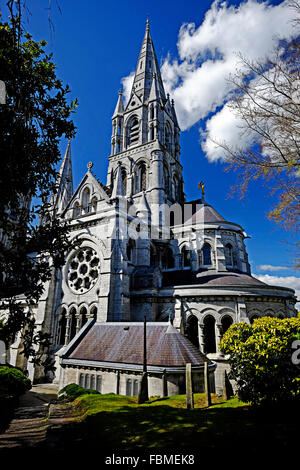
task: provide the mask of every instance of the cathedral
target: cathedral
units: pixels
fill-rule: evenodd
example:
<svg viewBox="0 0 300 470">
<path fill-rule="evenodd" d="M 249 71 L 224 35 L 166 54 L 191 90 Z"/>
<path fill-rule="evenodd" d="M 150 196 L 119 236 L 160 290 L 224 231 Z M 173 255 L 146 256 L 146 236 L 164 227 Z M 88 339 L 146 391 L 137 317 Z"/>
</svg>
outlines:
<svg viewBox="0 0 300 470">
<path fill-rule="evenodd" d="M 149 28 L 147 23 L 129 100 L 125 107 L 121 90 L 112 119 L 112 134 L 106 184 L 101 183 L 93 173 L 93 162 L 87 162 L 87 170 L 78 187 L 73 191 L 71 148 L 69 143 L 61 165 L 57 191 L 51 198 L 52 209 L 60 220 L 69 222 L 71 237 L 78 247 L 67 253 L 63 269 L 54 271 L 51 281 L 45 285 L 44 293 L 35 309 L 38 329 L 52 334 L 52 346 L 48 352 L 57 367 L 54 375 L 44 377 L 42 369 L 22 360 L 20 340 L 16 340 L 10 351 L 10 362 L 28 369 L 30 378 L 35 381 L 50 380 L 62 386 L 74 382 L 88 388 L 96 388 L 103 393 L 110 392 L 136 396 L 143 369 L 143 322 L 146 317 L 147 363 L 150 395 L 170 395 L 185 392 L 185 363 L 192 363 L 194 391 L 203 391 L 203 365 L 207 361 L 212 389 L 218 393 L 222 390 L 222 374 L 228 367 L 227 359 L 219 350 L 219 343 L 225 331 L 235 322 L 252 322 L 254 318 L 263 316 L 286 317 L 295 316 L 295 294 L 292 289 L 267 285 L 252 276 L 245 245 L 246 232 L 239 224 L 225 220 L 205 199 L 204 184 L 200 182 L 201 196 L 198 200 L 186 201 L 180 156 L 180 131 L 173 101 L 165 91 Z"/>
</svg>

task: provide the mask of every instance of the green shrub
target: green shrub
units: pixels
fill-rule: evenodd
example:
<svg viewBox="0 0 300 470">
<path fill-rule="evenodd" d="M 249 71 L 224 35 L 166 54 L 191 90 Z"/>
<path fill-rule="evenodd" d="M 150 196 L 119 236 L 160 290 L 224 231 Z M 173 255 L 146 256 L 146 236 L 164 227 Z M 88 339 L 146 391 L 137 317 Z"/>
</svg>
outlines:
<svg viewBox="0 0 300 470">
<path fill-rule="evenodd" d="M 20 369 L 10 366 L 2 365 L 4 366 L 0 366 L 0 394 L 5 395 L 10 395 L 18 397 L 27 391 L 31 389 L 31 381 Z"/>
<path fill-rule="evenodd" d="M 63 388 L 58 392 L 59 398 L 60 399 L 66 399 L 70 401 L 72 401 L 78 397 L 85 394 L 99 394 L 101 393 L 96 390 L 92 389 L 86 389 L 74 383 L 71 383 Z"/>
<path fill-rule="evenodd" d="M 231 366 L 230 377 L 236 381 L 239 398 L 252 404 L 267 403 L 280 403 L 300 398 L 300 367 L 292 363 L 292 344 L 300 332 L 300 318 L 279 319 L 268 317 L 255 319 L 252 325 L 243 322 L 232 325 L 223 336 L 220 346 L 222 353 L 230 355 L 229 361 Z"/>
</svg>

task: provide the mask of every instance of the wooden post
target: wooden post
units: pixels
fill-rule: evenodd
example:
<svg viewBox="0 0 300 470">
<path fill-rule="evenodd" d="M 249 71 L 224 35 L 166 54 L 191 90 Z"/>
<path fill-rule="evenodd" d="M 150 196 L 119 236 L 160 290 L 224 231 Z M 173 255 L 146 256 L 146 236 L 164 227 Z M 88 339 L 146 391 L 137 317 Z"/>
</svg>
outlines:
<svg viewBox="0 0 300 470">
<path fill-rule="evenodd" d="M 187 409 L 193 409 L 194 407 L 193 393 L 192 386 L 192 372 L 191 363 L 187 363 L 186 366 L 186 405 Z"/>
<path fill-rule="evenodd" d="M 168 396 L 167 382 L 166 369 L 163 369 L 162 380 L 163 396 L 164 397 Z"/>
<path fill-rule="evenodd" d="M 143 370 L 142 379 L 140 383 L 138 397 L 138 404 L 141 404 L 149 400 L 148 391 L 148 387 L 147 366 L 147 353 L 146 332 L 146 314 L 144 317 L 144 335 L 143 362 Z"/>
<path fill-rule="evenodd" d="M 210 383 L 209 385 L 208 363 L 206 361 L 204 364 L 204 375 L 205 393 L 205 399 L 206 405 L 208 408 L 211 404 Z"/>
</svg>

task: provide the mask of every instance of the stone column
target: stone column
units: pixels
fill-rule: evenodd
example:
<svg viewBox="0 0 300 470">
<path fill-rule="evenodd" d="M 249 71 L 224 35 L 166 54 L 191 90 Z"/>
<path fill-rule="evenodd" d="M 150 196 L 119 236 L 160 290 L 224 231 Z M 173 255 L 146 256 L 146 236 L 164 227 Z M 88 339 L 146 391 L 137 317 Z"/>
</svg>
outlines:
<svg viewBox="0 0 300 470">
<path fill-rule="evenodd" d="M 222 325 L 220 324 L 215 323 L 215 329 L 216 347 L 216 353 L 220 355 L 219 344 L 222 338 Z"/>
<path fill-rule="evenodd" d="M 198 332 L 199 348 L 202 353 L 204 353 L 204 348 L 205 344 L 204 339 L 204 325 L 202 324 L 198 321 Z"/>
<path fill-rule="evenodd" d="M 76 322 L 76 334 L 78 333 L 81 328 L 82 320 L 82 315 L 77 315 L 75 316 Z"/>
<path fill-rule="evenodd" d="M 69 342 L 70 326 L 71 319 L 70 315 L 67 315 L 66 317 L 67 321 L 66 326 L 65 343 L 66 346 Z"/>
</svg>

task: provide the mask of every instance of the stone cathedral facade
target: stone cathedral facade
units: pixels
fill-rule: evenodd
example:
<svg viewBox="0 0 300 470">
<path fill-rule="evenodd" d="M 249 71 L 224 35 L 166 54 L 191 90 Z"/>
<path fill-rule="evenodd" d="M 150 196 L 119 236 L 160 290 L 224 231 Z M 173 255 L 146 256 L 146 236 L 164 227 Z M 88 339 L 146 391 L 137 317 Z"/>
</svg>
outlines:
<svg viewBox="0 0 300 470">
<path fill-rule="evenodd" d="M 103 185 L 93 173 L 91 161 L 78 187 L 73 191 L 71 150 L 69 142 L 61 167 L 57 193 L 51 200 L 57 217 L 70 222 L 72 238 L 80 243 L 78 248 L 67 254 L 63 270 L 54 272 L 35 311 L 39 328 L 52 334 L 53 344 L 49 353 L 56 361 L 56 375 L 47 378 L 59 382 L 61 386 L 74 381 L 107 392 L 136 394 L 141 372 L 141 357 L 137 351 L 140 346 L 142 323 L 145 315 L 149 326 L 149 362 L 152 394 L 171 394 L 183 391 L 185 362 L 191 362 L 197 376 L 195 380 L 201 390 L 201 373 L 205 360 L 209 362 L 216 392 L 221 389 L 221 372 L 228 364 L 219 351 L 220 338 L 233 322 L 250 321 L 259 316 L 291 317 L 295 315 L 295 295 L 292 289 L 267 285 L 252 277 L 245 245 L 246 234 L 240 225 L 226 220 L 202 197 L 195 201 L 186 201 L 180 156 L 180 132 L 173 101 L 165 92 L 149 28 L 148 22 L 138 61 L 130 98 L 125 108 L 121 90 L 112 119 L 111 151 L 108 161 L 107 181 Z M 17 340 L 11 349 L 11 363 L 21 364 L 20 345 Z M 42 371 L 27 363 L 30 376 L 36 381 L 43 380 Z"/>
</svg>

